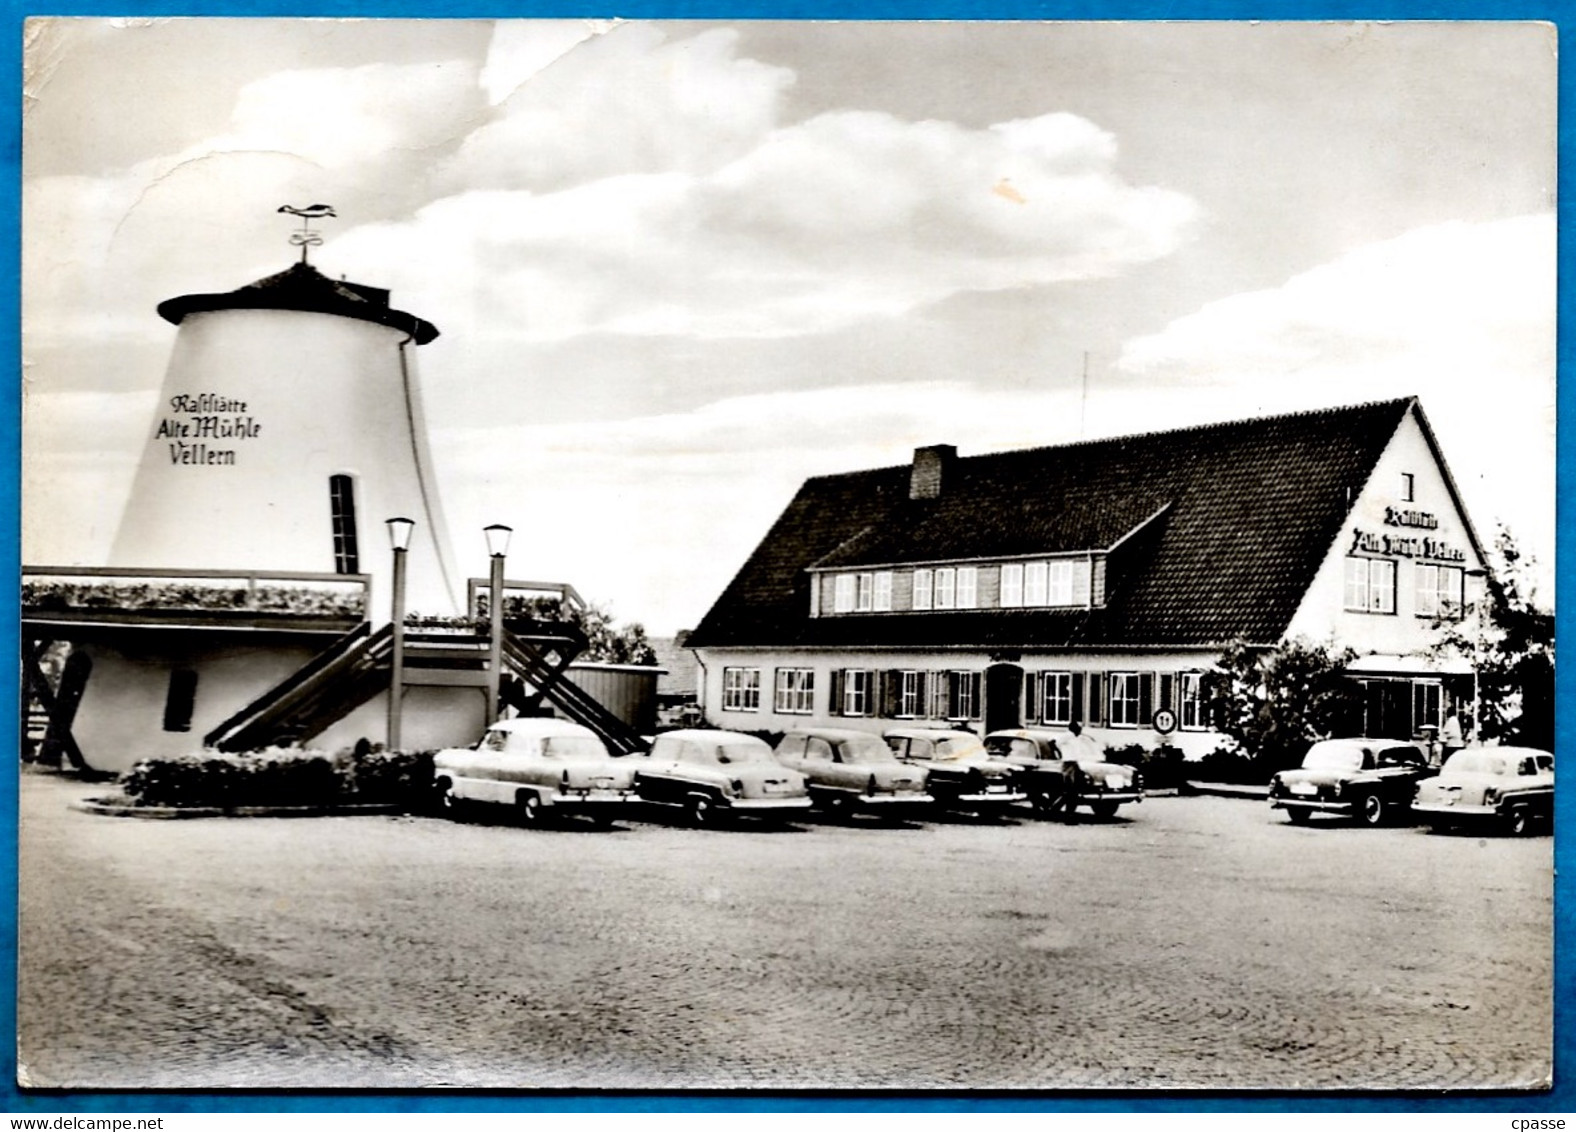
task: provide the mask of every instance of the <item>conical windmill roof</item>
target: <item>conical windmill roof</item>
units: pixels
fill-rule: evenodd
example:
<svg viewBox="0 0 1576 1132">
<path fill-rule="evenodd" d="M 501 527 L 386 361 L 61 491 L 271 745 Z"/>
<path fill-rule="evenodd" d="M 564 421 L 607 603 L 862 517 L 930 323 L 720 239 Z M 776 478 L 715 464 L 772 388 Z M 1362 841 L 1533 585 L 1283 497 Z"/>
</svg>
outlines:
<svg viewBox="0 0 1576 1132">
<path fill-rule="evenodd" d="M 156 307 L 160 316 L 178 326 L 187 315 L 198 312 L 238 309 L 270 309 L 326 313 L 385 325 L 410 335 L 419 346 L 438 337 L 439 331 L 433 324 L 412 314 L 391 308 L 387 290 L 349 282 L 331 280 L 309 264 L 298 262 L 287 269 L 227 293 L 189 294 L 167 300 Z"/>
</svg>

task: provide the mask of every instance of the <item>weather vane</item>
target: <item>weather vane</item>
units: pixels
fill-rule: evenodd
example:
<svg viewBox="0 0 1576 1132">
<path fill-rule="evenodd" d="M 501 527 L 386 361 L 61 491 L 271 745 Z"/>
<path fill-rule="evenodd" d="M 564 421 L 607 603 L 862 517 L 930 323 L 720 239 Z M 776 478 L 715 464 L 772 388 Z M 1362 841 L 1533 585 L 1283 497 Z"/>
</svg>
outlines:
<svg viewBox="0 0 1576 1132">
<path fill-rule="evenodd" d="M 311 229 L 311 220 L 337 216 L 332 206 L 324 204 L 313 204 L 301 209 L 290 205 L 281 206 L 277 211 L 301 218 L 302 228 L 290 234 L 290 245 L 301 248 L 301 262 L 306 265 L 309 247 L 322 245 L 323 241 L 322 234 Z"/>
</svg>

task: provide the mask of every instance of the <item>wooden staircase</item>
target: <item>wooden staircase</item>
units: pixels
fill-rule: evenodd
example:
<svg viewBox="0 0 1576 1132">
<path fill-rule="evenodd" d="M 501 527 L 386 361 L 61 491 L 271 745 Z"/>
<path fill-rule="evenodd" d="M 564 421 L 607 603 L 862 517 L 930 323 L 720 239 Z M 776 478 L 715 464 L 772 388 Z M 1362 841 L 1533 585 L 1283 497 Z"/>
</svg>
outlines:
<svg viewBox="0 0 1576 1132">
<path fill-rule="evenodd" d="M 230 717 L 204 737 L 205 745 L 231 752 L 307 742 L 391 686 L 393 644 L 392 625 L 373 633 L 365 622 L 336 641 L 292 675 Z M 590 728 L 618 755 L 644 748 L 639 734 L 563 674 L 587 644 L 583 633 L 571 623 L 521 620 L 504 629 L 502 656 L 506 679 L 500 678 L 500 700 L 524 714 L 539 714 L 545 700 L 572 720 Z M 407 630 L 404 635 L 404 686 L 488 687 L 488 639 L 473 634 Z"/>
</svg>

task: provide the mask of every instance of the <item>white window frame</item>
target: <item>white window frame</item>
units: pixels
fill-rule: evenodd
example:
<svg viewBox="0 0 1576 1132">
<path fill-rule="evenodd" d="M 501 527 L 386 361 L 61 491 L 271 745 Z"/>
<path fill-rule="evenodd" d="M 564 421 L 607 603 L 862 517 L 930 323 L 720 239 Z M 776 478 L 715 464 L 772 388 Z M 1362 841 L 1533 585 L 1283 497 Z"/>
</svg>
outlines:
<svg viewBox="0 0 1576 1132">
<path fill-rule="evenodd" d="M 1001 566 L 999 605 L 1004 608 L 1022 607 L 1024 603 L 1023 596 L 1024 568 L 1022 563 L 1008 563 Z"/>
<path fill-rule="evenodd" d="M 1046 604 L 1052 606 L 1069 606 L 1074 604 L 1073 598 L 1074 580 L 1072 561 L 1064 559 L 1051 562 L 1048 570 Z"/>
<path fill-rule="evenodd" d="M 845 716 L 869 716 L 873 714 L 873 671 L 865 669 L 843 669 L 843 709 L 841 714 Z"/>
<path fill-rule="evenodd" d="M 1041 673 L 1041 699 L 1040 708 L 1044 724 L 1066 726 L 1072 722 L 1073 694 L 1073 674 L 1069 671 L 1046 671 Z"/>
<path fill-rule="evenodd" d="M 1206 724 L 1203 691 L 1203 674 L 1198 672 L 1184 672 L 1179 674 L 1179 729 L 1186 731 L 1203 731 L 1208 729 Z"/>
<path fill-rule="evenodd" d="M 856 580 L 853 574 L 836 574 L 834 580 L 834 598 L 833 609 L 836 614 L 853 612 L 855 607 L 855 596 Z"/>
<path fill-rule="evenodd" d="M 1395 614 L 1396 562 L 1390 559 L 1353 555 L 1347 557 L 1344 582 L 1343 605 L 1348 612 Z"/>
<path fill-rule="evenodd" d="M 921 715 L 926 705 L 921 702 L 922 674 L 919 670 L 902 670 L 900 674 L 900 679 L 897 712 L 898 718 L 917 718 Z"/>
<path fill-rule="evenodd" d="M 933 719 L 947 719 L 950 712 L 950 673 L 945 670 L 931 670 L 928 677 L 929 690 L 926 717 Z"/>
<path fill-rule="evenodd" d="M 955 607 L 959 609 L 973 609 L 978 607 L 978 568 L 973 566 L 957 567 L 956 582 L 956 596 Z"/>
<path fill-rule="evenodd" d="M 873 611 L 878 612 L 890 612 L 893 608 L 893 573 L 889 571 L 882 571 L 874 574 Z"/>
<path fill-rule="evenodd" d="M 1113 728 L 1137 728 L 1140 724 L 1139 719 L 1141 703 L 1141 675 L 1136 672 L 1113 672 L 1108 675 L 1107 712 L 1107 725 Z"/>
<path fill-rule="evenodd" d="M 936 569 L 934 573 L 935 579 L 933 600 L 935 609 L 956 609 L 956 568 L 946 567 Z"/>
<path fill-rule="evenodd" d="M 1044 606 L 1047 602 L 1049 564 L 1045 561 L 1026 563 L 1023 593 L 1023 605 L 1028 606 Z"/>
<path fill-rule="evenodd" d="M 1464 615 L 1464 568 L 1432 563 L 1415 563 L 1414 571 L 1415 612 L 1417 616 L 1459 621 Z"/>
<path fill-rule="evenodd" d="M 976 720 L 981 719 L 982 673 L 970 670 L 953 670 L 947 682 L 948 701 L 946 718 L 950 720 Z"/>
<path fill-rule="evenodd" d="M 912 608 L 916 610 L 930 610 L 933 606 L 933 571 L 928 568 L 918 568 L 913 571 L 913 587 Z"/>
<path fill-rule="evenodd" d="M 814 684 L 815 670 L 811 668 L 779 668 L 775 672 L 775 711 L 784 714 L 812 714 L 814 703 Z"/>
<path fill-rule="evenodd" d="M 727 711 L 740 711 L 757 712 L 760 707 L 760 667 L 728 666 L 723 669 L 723 693 L 722 710 Z"/>
<path fill-rule="evenodd" d="M 874 574 L 866 572 L 856 574 L 856 589 L 855 612 L 872 612 L 874 597 Z"/>
</svg>

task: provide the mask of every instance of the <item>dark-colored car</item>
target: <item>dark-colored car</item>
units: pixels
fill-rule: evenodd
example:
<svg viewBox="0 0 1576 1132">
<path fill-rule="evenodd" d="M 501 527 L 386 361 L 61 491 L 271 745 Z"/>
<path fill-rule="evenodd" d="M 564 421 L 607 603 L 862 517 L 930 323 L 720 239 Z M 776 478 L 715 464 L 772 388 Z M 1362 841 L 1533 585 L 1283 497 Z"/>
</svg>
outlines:
<svg viewBox="0 0 1576 1132">
<path fill-rule="evenodd" d="M 928 791 L 938 805 L 946 808 L 977 811 L 988 810 L 1024 801 L 1027 796 L 1016 780 L 1015 769 L 1010 763 L 988 754 L 980 737 L 970 732 L 936 728 L 900 727 L 884 731 L 884 738 L 898 759 L 927 771 Z"/>
<path fill-rule="evenodd" d="M 1366 825 L 1377 826 L 1408 813 L 1418 782 L 1437 773 L 1430 765 L 1425 743 L 1369 738 L 1346 738 L 1317 741 L 1308 751 L 1300 769 L 1276 773 L 1269 782 L 1270 807 L 1285 810 L 1292 823 L 1304 824 L 1316 813 L 1330 813 L 1355 819 Z"/>
<path fill-rule="evenodd" d="M 1061 814 L 1071 817 L 1079 806 L 1087 807 L 1097 818 L 1110 819 L 1122 804 L 1142 802 L 1143 797 L 1136 768 L 1120 764 L 1065 757 L 1053 732 L 1033 729 L 1011 729 L 989 733 L 985 738 L 986 750 L 1018 768 L 1016 777 L 1026 791 L 1035 810 L 1043 814 Z"/>
</svg>

